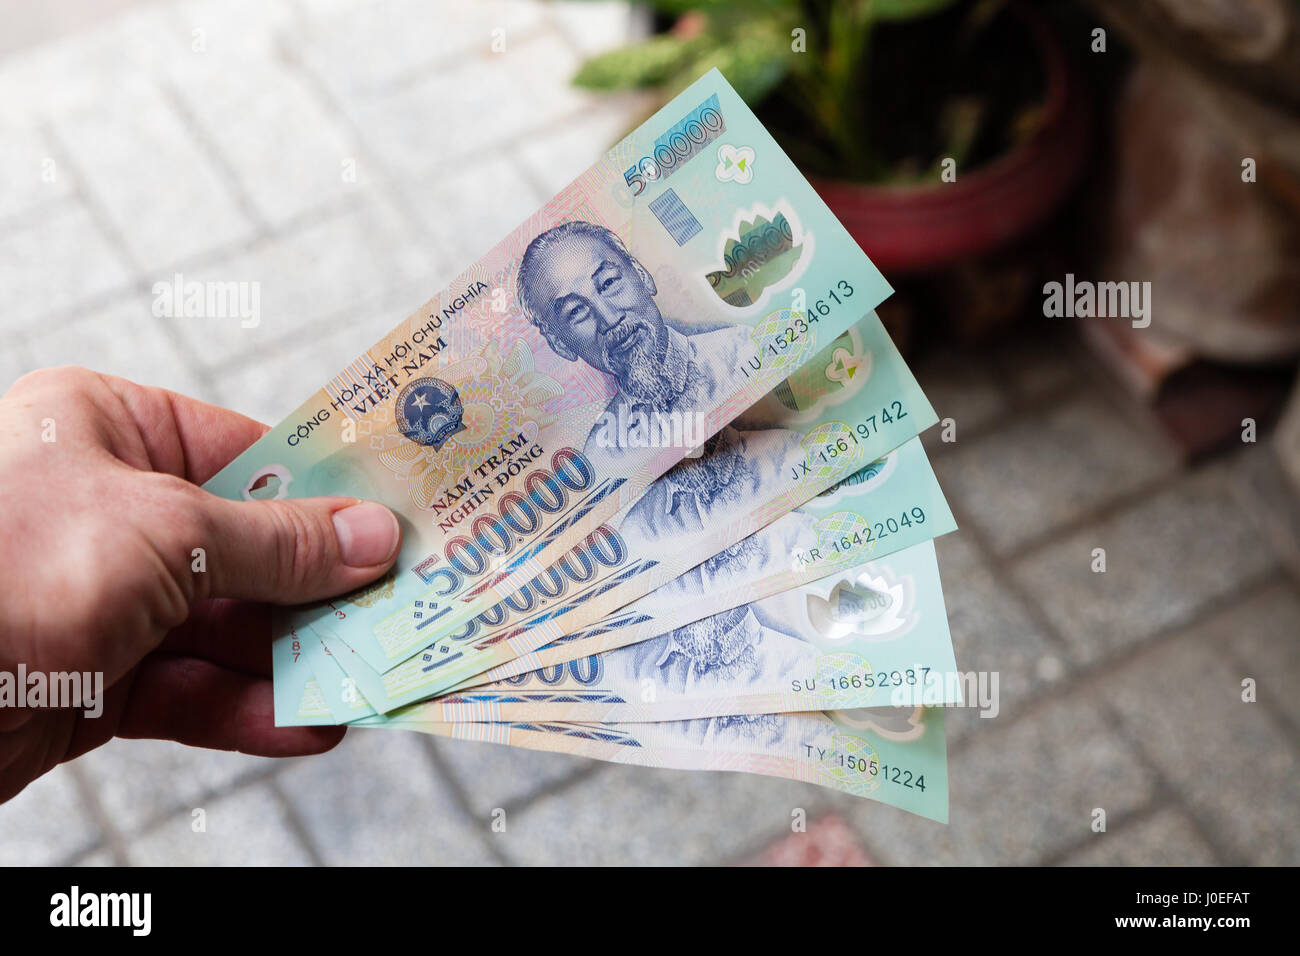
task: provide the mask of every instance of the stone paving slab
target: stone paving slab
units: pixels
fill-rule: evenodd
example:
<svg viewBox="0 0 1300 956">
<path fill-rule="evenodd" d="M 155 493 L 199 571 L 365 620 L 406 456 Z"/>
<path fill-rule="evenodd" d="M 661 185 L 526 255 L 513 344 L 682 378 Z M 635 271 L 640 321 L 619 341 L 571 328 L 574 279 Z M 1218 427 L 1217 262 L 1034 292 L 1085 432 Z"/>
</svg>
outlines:
<svg viewBox="0 0 1300 956">
<path fill-rule="evenodd" d="M 127 850 L 130 864 L 152 866 L 235 866 L 266 865 L 281 866 L 308 865 L 313 862 L 290 825 L 284 808 L 267 784 L 259 783 L 206 802 L 200 807 L 168 817 L 131 841 Z M 202 812 L 203 831 L 195 830 L 200 818 L 195 816 L 195 810 Z"/>
<path fill-rule="evenodd" d="M 989 570 L 989 561 L 961 531 L 937 539 L 936 546 L 945 603 L 959 673 L 997 674 L 998 717 L 981 717 L 979 708 L 971 706 L 949 709 L 946 722 L 950 744 L 962 740 L 968 732 L 987 729 L 1001 717 L 1013 715 L 1038 695 L 1062 689 L 1069 671 L 1069 662 L 1018 597 Z"/>
<path fill-rule="evenodd" d="M 35 781 L 19 794 L 0 807 L 0 866 L 60 864 L 95 847 L 102 837 L 99 829 L 79 798 L 76 782 L 68 766 L 64 764 Z"/>
<path fill-rule="evenodd" d="M 125 838 L 133 837 L 157 821 L 174 814 L 186 816 L 215 792 L 233 791 L 241 783 L 279 767 L 274 760 L 241 754 L 185 747 L 170 741 L 117 739 L 81 758 L 77 763 L 109 823 Z"/>
<path fill-rule="evenodd" d="M 71 175 L 60 175 L 47 139 L 38 129 L 26 124 L 10 123 L 0 128 L 0 228 L 6 228 L 13 219 L 43 211 L 51 201 L 67 198 L 73 190 Z"/>
<path fill-rule="evenodd" d="M 1166 808 L 1151 814 L 1109 825 L 1105 832 L 1091 834 L 1077 850 L 1062 861 L 1062 865 L 1073 866 L 1213 866 L 1220 862 L 1212 849 L 1201 837 L 1186 815 L 1175 809 Z"/>
<path fill-rule="evenodd" d="M 943 351 L 920 362 L 914 370 L 919 384 L 925 393 L 941 422 L 951 417 L 956 427 L 956 445 L 960 445 L 966 433 L 989 426 L 1007 414 L 1010 408 L 1009 398 L 1004 386 L 995 375 L 989 355 L 972 355 Z"/>
<path fill-rule="evenodd" d="M 25 344 L 31 367 L 78 365 L 201 398 L 205 397 L 205 386 L 188 349 L 183 348 L 165 326 L 165 321 L 152 314 L 152 294 L 135 291 L 116 298 L 108 305 L 75 313 L 69 321 L 40 327 Z"/>
<path fill-rule="evenodd" d="M 1245 601 L 1146 652 L 1129 667 L 1100 683 L 1099 691 L 1123 717 L 1129 736 L 1179 792 L 1208 835 L 1230 855 L 1224 862 L 1278 865 L 1300 865 L 1300 834 L 1296 827 L 1296 808 L 1300 806 L 1300 763 L 1287 731 L 1262 704 L 1243 702 L 1242 668 L 1226 654 L 1222 632 L 1237 633 L 1254 628 L 1260 616 L 1254 601 Z"/>
<path fill-rule="evenodd" d="M 413 178 L 399 187 L 408 205 L 408 211 L 442 254 L 443 261 L 454 262 L 458 269 L 471 264 L 517 227 L 554 193 L 542 193 L 528 177 L 520 175 L 520 164 L 513 147 L 503 146 L 478 159 Z M 430 286 L 429 295 L 438 289 Z"/>
<path fill-rule="evenodd" d="M 131 263 L 146 274 L 160 274 L 210 251 L 253 238 L 256 229 L 227 180 L 159 86 L 150 79 L 136 76 L 103 91 L 96 104 L 54 118 L 56 158 L 73 167 L 89 202 L 102 211 Z"/>
<path fill-rule="evenodd" d="M 184 283 L 237 283 L 242 303 L 256 293 L 259 312 L 255 322 L 245 318 L 248 310 L 225 309 L 226 314 L 168 317 L 169 328 L 207 370 L 223 370 L 242 359 L 278 356 L 283 360 L 293 353 L 308 350 L 321 334 L 356 321 L 357 316 L 372 313 L 396 288 L 404 287 L 428 267 L 418 248 L 408 242 L 404 226 L 387 207 L 368 198 L 327 210 L 288 233 L 256 243 L 241 252 L 181 272 Z M 332 375 L 386 331 L 387 327 L 366 338 L 358 328 L 349 357 L 327 373 Z M 322 384 L 325 379 L 292 376 L 303 398 Z M 160 273 L 154 281 L 174 284 L 173 273 Z M 411 303 L 418 306 L 427 295 Z"/>
<path fill-rule="evenodd" d="M 227 167 L 249 199 L 259 222 L 273 228 L 282 228 L 309 211 L 366 189 L 370 172 L 359 160 L 361 145 L 320 100 L 300 71 L 278 59 L 249 56 L 234 60 L 214 54 L 195 58 L 192 72 L 171 86 L 178 104 L 190 115 L 204 144 Z"/>
<path fill-rule="evenodd" d="M 520 163 L 545 198 L 555 195 L 600 158 L 603 152 L 620 140 L 653 111 L 654 100 L 641 94 L 619 94 L 601 98 L 599 103 L 565 119 L 548 135 L 523 138 L 515 147 Z"/>
<path fill-rule="evenodd" d="M 827 814 L 808 823 L 806 830 L 793 832 L 775 842 L 756 857 L 749 861 L 750 865 L 769 866 L 871 866 L 873 862 L 860 845 L 859 838 L 851 826 L 836 814 Z"/>
<path fill-rule="evenodd" d="M 1172 473 L 1178 465 L 1173 453 L 1161 450 L 1097 396 L 1085 393 L 1067 402 L 1036 410 L 1009 422 L 988 437 L 964 442 L 960 435 L 953 451 L 936 459 L 934 468 L 947 495 L 998 553 L 1004 555 L 1025 544 Z"/>
<path fill-rule="evenodd" d="M 503 746 L 485 742 L 431 738 L 430 743 L 437 752 L 439 761 L 465 796 L 471 815 L 486 824 L 497 807 L 512 810 L 541 794 L 558 788 L 601 766 L 599 762 L 567 754 L 555 754 Z"/>
<path fill-rule="evenodd" d="M 1300 633 L 1300 592 L 1290 581 L 1280 581 L 1251 598 L 1246 607 L 1206 622 L 1204 629 L 1217 651 L 1224 650 L 1229 658 L 1239 665 L 1243 674 L 1257 681 L 1259 697 L 1264 705 L 1282 714 L 1289 723 L 1293 734 L 1300 734 Z"/>
<path fill-rule="evenodd" d="M 1227 496 L 1222 468 L 1210 467 L 1097 523 L 1014 561 L 1013 575 L 1067 641 L 1077 661 L 1091 664 L 1140 643 L 1162 629 L 1189 621 L 1210 602 L 1225 599 L 1275 567 L 1274 557 L 1261 545 L 1251 525 Z M 1091 571 L 1092 552 L 1097 546 L 1106 549 L 1106 573 Z"/>
<path fill-rule="evenodd" d="M 407 732 L 359 729 L 350 731 L 341 745 L 325 755 L 299 761 L 279 774 L 277 784 L 301 821 L 322 862 L 332 865 L 397 865 L 406 864 L 479 865 L 497 862 L 484 844 L 489 825 L 472 820 L 435 769 L 427 744 L 419 735 Z"/>
<path fill-rule="evenodd" d="M 607 766 L 563 791 L 542 798 L 511 818 L 502 844 L 511 859 L 525 864 L 584 865 L 620 864 L 643 865 L 688 865 L 742 860 L 775 838 L 791 832 L 794 811 L 801 808 L 808 818 L 829 804 L 829 791 L 812 785 L 759 776 L 719 771 L 698 773 L 627 766 Z"/>
<path fill-rule="evenodd" d="M 288 416 L 322 385 L 343 370 L 363 349 L 376 341 L 424 301 L 428 285 L 419 282 L 389 288 L 376 300 L 357 305 L 355 310 L 335 319 L 332 327 L 274 346 L 258 349 L 212 373 L 214 401 L 265 423 L 274 424 Z M 287 377 L 284 373 L 286 363 L 292 363 L 296 373 Z"/>
<path fill-rule="evenodd" d="M 10 231 L 0 231 L 0 287 L 6 291 L 6 306 L 0 313 L 0 333 L 9 336 L 20 329 L 36 327 L 56 316 L 63 321 L 71 309 L 89 304 L 107 292 L 124 289 L 129 279 L 128 267 L 83 205 L 60 201 L 44 208 L 43 215 L 29 224 Z"/>
<path fill-rule="evenodd" d="M 848 817 L 864 837 L 868 854 L 886 864 L 916 865 L 949 864 L 980 865 L 1032 864 L 1049 861 L 1089 835 L 1093 809 L 1101 806 L 1112 819 L 1146 806 L 1155 794 L 1153 777 L 1134 752 L 1083 694 L 1077 693 L 1043 704 L 996 733 L 984 733 L 950 757 L 950 822 L 947 827 L 866 802 Z"/>
</svg>

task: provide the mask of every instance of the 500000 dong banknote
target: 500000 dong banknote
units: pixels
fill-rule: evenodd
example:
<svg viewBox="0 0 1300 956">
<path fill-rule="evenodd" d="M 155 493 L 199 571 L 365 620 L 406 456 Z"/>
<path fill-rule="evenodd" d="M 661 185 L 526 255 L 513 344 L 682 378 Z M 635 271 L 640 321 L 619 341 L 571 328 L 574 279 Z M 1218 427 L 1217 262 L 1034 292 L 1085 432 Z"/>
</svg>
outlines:
<svg viewBox="0 0 1300 956">
<path fill-rule="evenodd" d="M 482 685 L 535 670 L 557 668 L 603 652 L 647 640 L 721 612 L 792 589 L 953 531 L 957 527 L 918 437 L 913 439 L 733 546 L 602 620 L 480 675 L 453 690 Z"/>
<path fill-rule="evenodd" d="M 357 359 L 205 486 L 231 498 L 351 495 L 383 501 L 400 515 L 405 536 L 391 588 L 361 604 L 345 601 L 304 611 L 293 623 L 313 623 L 347 607 L 347 642 L 372 669 L 386 671 L 430 643 L 406 627 L 417 599 L 439 628 L 457 629 L 513 591 L 497 587 L 514 573 L 536 574 L 641 495 L 652 480 L 810 359 L 888 295 L 888 285 L 720 74 L 713 70 L 678 96 L 453 282 Z M 749 158 L 742 169 L 718 158 L 742 153 Z M 664 421 L 671 440 L 646 434 Z"/>
<path fill-rule="evenodd" d="M 447 737 L 579 755 L 617 763 L 692 770 L 725 770 L 747 772 L 809 782 L 888 804 L 946 824 L 948 813 L 947 757 L 942 708 L 878 709 L 866 710 L 769 714 L 657 723 L 573 723 L 540 721 L 527 723 L 390 723 L 389 728 L 415 730 Z"/>
<path fill-rule="evenodd" d="M 318 620 L 309 625 L 357 685 L 368 704 L 383 712 L 430 696 L 586 626 L 680 576 L 706 558 L 725 550 L 934 421 L 934 413 L 874 317 L 845 332 L 803 369 L 734 420 L 707 444 L 703 457 L 682 462 L 655 481 L 639 501 L 598 528 L 589 539 L 510 596 L 406 662 L 381 674 L 347 648 L 347 611 L 339 608 L 335 620 Z M 871 527 L 847 511 L 839 540 L 859 554 L 871 548 Z"/>
<path fill-rule="evenodd" d="M 621 722 L 667 721 L 730 715 L 961 703 L 955 663 L 933 542 L 924 543 L 785 592 L 707 617 L 643 642 L 466 691 L 450 694 L 360 722 L 368 726 L 388 720 L 531 722 L 542 720 Z"/>
<path fill-rule="evenodd" d="M 467 681 L 465 686 L 481 685 L 541 668 L 558 675 L 567 663 L 584 671 L 591 656 L 661 635 L 722 611 L 782 592 L 954 530 L 956 525 L 917 437 L 765 527 L 599 622 Z M 276 657 L 277 721 L 284 724 L 318 720 L 332 711 L 340 723 L 375 713 L 351 680 L 339 672 L 338 665 L 323 667 L 323 688 L 317 685 L 316 673 L 323 665 L 311 655 L 313 667 L 307 666 L 301 655 L 315 649 L 308 633 L 306 642 L 294 638 L 297 660 L 290 654 Z"/>
<path fill-rule="evenodd" d="M 470 680 L 447 694 L 544 669 L 548 683 L 563 674 L 565 665 L 589 674 L 595 654 L 654 638 L 716 614 L 856 567 L 871 557 L 881 557 L 954 530 L 955 523 L 917 437 L 745 539 L 611 615 Z M 323 692 L 339 722 L 359 719 L 374 713 L 363 692 L 379 693 L 363 680 L 360 693 L 336 671 L 343 661 L 336 659 L 333 666 L 323 666 Z M 277 668 L 280 705 L 277 718 L 289 723 L 301 704 L 305 682 L 316 679 L 323 664 L 312 654 L 312 668 Z M 332 648 L 341 658 L 349 654 L 346 648 Z M 353 654 L 348 674 L 358 670 Z"/>
</svg>

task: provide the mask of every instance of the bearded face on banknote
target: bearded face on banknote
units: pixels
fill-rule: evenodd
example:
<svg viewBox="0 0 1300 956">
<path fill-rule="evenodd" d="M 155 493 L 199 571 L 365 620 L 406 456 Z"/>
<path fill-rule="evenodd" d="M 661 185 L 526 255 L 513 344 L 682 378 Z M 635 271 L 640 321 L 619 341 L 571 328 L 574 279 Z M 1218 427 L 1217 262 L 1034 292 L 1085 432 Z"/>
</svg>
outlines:
<svg viewBox="0 0 1300 956">
<path fill-rule="evenodd" d="M 622 391 L 641 401 L 652 403 L 667 398 L 671 385 L 662 366 L 668 350 L 668 330 L 654 297 L 657 291 L 652 277 L 609 230 L 591 223 L 576 221 L 562 224 L 534 238 L 523 256 L 518 279 L 521 300 L 554 351 L 567 359 L 582 361 L 615 377 Z"/>
<path fill-rule="evenodd" d="M 570 221 L 543 232 L 530 242 L 522 258 L 517 279 L 519 300 L 554 352 L 569 361 L 580 361 L 612 377 L 617 391 L 607 408 L 617 421 L 620 407 L 665 412 L 687 412 L 708 407 L 732 379 L 741 356 L 752 351 L 747 328 L 729 326 L 688 335 L 671 327 L 656 302 L 657 285 L 648 271 L 607 228 L 590 222 Z"/>
</svg>

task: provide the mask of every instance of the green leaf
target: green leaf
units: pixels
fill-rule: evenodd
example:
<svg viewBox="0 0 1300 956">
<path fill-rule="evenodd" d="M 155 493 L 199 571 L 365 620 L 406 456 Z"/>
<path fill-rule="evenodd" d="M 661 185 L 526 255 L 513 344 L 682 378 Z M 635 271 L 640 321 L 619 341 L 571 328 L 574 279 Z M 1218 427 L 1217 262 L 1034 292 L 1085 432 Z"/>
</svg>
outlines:
<svg viewBox="0 0 1300 956">
<path fill-rule="evenodd" d="M 752 107 L 756 106 L 779 84 L 789 71 L 794 57 L 784 33 L 769 23 L 758 23 L 734 32 L 727 42 L 705 50 L 685 64 L 674 79 L 672 93 L 677 92 L 714 67 L 718 68 L 741 97 Z"/>
<path fill-rule="evenodd" d="M 911 19 L 932 14 L 954 4 L 957 0 L 874 0 L 870 8 L 871 14 L 875 19 L 883 21 L 898 21 Z"/>
<path fill-rule="evenodd" d="M 576 86 L 600 90 L 620 90 L 658 86 L 663 83 L 695 55 L 703 45 L 699 37 L 688 41 L 669 35 L 659 35 L 639 44 L 612 51 L 595 57 L 585 62 L 573 80 Z"/>
</svg>

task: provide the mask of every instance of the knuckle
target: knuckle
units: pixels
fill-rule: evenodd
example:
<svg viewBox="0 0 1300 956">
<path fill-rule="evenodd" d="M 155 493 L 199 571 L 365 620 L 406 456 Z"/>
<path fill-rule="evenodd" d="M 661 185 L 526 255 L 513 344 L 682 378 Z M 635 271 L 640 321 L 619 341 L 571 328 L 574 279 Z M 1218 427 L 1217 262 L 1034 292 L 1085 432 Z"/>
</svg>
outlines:
<svg viewBox="0 0 1300 956">
<path fill-rule="evenodd" d="M 324 533 L 319 519 L 304 509 L 281 501 L 265 502 L 276 526 L 274 537 L 274 558 L 277 572 L 283 584 L 296 588 L 308 586 L 319 581 L 327 572 L 331 551 L 328 537 Z"/>
</svg>

